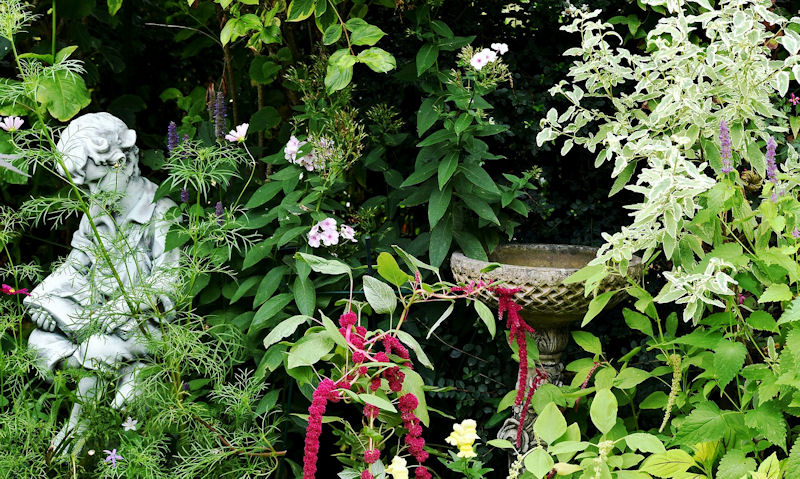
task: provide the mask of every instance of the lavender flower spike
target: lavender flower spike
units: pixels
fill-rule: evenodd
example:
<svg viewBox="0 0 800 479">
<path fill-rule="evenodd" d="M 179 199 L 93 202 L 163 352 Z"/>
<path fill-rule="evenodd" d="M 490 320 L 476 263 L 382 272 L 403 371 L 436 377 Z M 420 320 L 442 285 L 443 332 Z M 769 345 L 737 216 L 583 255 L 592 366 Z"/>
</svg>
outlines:
<svg viewBox="0 0 800 479">
<path fill-rule="evenodd" d="M 222 92 L 217 92 L 216 95 L 214 109 L 214 116 L 213 121 L 214 121 L 216 137 L 221 139 L 225 135 L 227 111 L 227 106 L 225 96 Z"/>
<path fill-rule="evenodd" d="M 177 126 L 175 122 L 171 121 L 168 126 L 167 145 L 168 151 L 171 151 L 178 146 L 178 139 Z"/>
<path fill-rule="evenodd" d="M 723 165 L 721 172 L 725 174 L 731 173 L 733 171 L 731 146 L 729 126 L 725 120 L 721 120 L 719 137 L 720 143 L 720 155 Z"/>
<path fill-rule="evenodd" d="M 221 201 L 216 202 L 215 211 L 217 217 L 217 221 L 220 226 L 223 224 L 224 212 L 223 205 Z"/>
<path fill-rule="evenodd" d="M 187 189 L 186 188 L 182 188 L 180 194 L 180 198 L 182 203 L 187 203 L 189 200 L 189 194 Z"/>
<path fill-rule="evenodd" d="M 771 135 L 767 141 L 766 161 L 767 173 L 768 180 L 776 185 L 778 183 L 777 176 L 778 172 L 776 163 L 775 158 L 777 145 L 775 140 Z"/>
</svg>

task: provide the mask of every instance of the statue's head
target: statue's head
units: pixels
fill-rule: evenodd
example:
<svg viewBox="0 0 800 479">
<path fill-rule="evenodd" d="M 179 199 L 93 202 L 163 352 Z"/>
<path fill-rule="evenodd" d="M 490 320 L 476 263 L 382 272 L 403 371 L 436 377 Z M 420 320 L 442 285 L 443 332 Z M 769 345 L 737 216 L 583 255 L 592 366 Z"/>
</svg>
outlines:
<svg viewBox="0 0 800 479">
<path fill-rule="evenodd" d="M 103 112 L 83 115 L 73 120 L 62 132 L 56 147 L 61 154 L 65 165 L 75 183 L 96 187 L 102 190 L 111 190 L 124 189 L 131 177 L 139 175 L 138 158 L 138 149 L 135 145 L 136 137 L 135 131 L 128 128 L 122 120 L 108 113 Z M 59 166 L 60 173 L 64 173 Z"/>
</svg>

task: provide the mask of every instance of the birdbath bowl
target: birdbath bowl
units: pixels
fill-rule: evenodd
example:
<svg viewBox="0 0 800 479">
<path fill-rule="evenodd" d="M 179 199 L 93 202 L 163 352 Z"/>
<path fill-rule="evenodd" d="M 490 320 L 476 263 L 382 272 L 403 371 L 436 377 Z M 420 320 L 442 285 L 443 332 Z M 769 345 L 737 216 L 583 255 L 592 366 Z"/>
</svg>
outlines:
<svg viewBox="0 0 800 479">
<path fill-rule="evenodd" d="M 521 289 L 514 299 L 522 306 L 521 316 L 537 331 L 534 335 L 540 354 L 540 362 L 554 383 L 558 383 L 563 367 L 560 358 L 569 341 L 569 325 L 583 318 L 592 298 L 584 296 L 584 283 L 563 284 L 565 279 L 589 263 L 596 255 L 597 247 L 549 244 L 509 244 L 498 247 L 489 257 L 489 262 L 468 258 L 463 253 L 455 252 L 451 257 L 451 269 L 456 280 L 460 282 L 483 280 L 501 281 L 504 287 Z M 618 275 L 611 275 L 601 283 L 598 293 L 624 288 L 627 284 L 626 279 Z M 636 277 L 642 272 L 641 258 L 633 257 L 629 266 L 628 274 Z M 497 307 L 497 300 L 489 291 L 483 291 L 481 300 Z M 500 263 L 500 267 L 486 273 L 480 272 L 492 263 Z M 612 306 L 620 301 L 624 295 L 616 295 L 606 306 Z"/>
</svg>

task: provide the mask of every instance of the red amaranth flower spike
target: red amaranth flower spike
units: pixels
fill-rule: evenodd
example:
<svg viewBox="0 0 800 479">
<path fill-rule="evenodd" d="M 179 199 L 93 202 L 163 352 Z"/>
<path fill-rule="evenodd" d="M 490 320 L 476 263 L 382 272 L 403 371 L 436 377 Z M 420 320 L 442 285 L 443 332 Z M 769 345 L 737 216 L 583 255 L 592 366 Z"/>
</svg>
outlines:
<svg viewBox="0 0 800 479">
<path fill-rule="evenodd" d="M 548 373 L 542 369 L 537 368 L 537 375 L 533 380 L 523 407 L 520 413 L 519 425 L 517 429 L 517 433 L 516 442 L 518 448 L 521 442 L 521 435 L 524 428 L 524 423 L 532 397 L 535 392 L 549 377 Z"/>
<path fill-rule="evenodd" d="M 336 384 L 331 380 L 326 378 L 322 380 L 312 395 L 312 402 L 309 408 L 309 415 L 304 448 L 303 471 L 303 479 L 315 479 L 315 475 L 317 470 L 317 458 L 319 450 L 319 440 L 322 429 L 322 418 L 325 412 L 328 401 L 336 401 L 340 398 L 336 388 Z"/>
</svg>

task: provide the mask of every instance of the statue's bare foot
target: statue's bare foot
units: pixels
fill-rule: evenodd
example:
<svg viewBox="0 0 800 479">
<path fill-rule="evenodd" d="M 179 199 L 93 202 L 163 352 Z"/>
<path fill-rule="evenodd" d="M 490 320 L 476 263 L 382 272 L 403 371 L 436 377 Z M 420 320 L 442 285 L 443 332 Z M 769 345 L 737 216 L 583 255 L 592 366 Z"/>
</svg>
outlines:
<svg viewBox="0 0 800 479">
<path fill-rule="evenodd" d="M 39 328 L 46 331 L 52 332 L 55 328 L 56 324 L 54 320 L 51 315 L 47 312 L 43 310 L 39 310 L 32 312 L 31 317 Z"/>
</svg>

